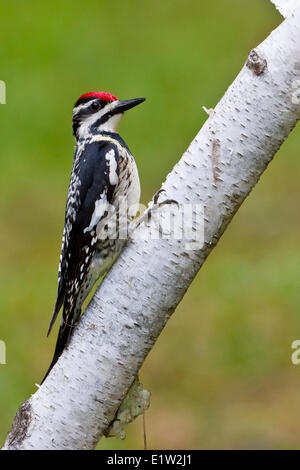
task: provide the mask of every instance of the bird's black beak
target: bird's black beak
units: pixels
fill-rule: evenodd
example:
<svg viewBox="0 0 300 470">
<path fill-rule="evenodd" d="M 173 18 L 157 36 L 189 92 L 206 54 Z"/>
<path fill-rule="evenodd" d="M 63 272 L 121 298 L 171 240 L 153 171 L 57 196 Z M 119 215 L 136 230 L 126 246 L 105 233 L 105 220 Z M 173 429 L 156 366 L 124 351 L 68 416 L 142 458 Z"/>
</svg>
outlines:
<svg viewBox="0 0 300 470">
<path fill-rule="evenodd" d="M 123 101 L 119 101 L 115 107 L 111 112 L 111 114 L 117 114 L 122 113 L 132 108 L 145 101 L 145 98 L 139 98 L 135 99 L 132 99 Z"/>
</svg>

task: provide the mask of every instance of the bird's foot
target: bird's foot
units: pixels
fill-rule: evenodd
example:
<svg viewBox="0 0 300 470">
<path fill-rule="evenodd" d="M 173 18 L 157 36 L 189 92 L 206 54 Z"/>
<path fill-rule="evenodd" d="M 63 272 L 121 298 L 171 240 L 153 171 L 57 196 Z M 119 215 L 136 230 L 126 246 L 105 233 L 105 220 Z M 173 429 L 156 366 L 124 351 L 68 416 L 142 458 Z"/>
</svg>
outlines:
<svg viewBox="0 0 300 470">
<path fill-rule="evenodd" d="M 158 202 L 158 201 L 161 194 L 162 193 L 167 191 L 165 189 L 161 189 L 156 192 L 156 193 L 153 198 L 153 205 L 148 208 L 144 213 L 137 221 L 135 227 L 136 228 L 138 228 L 142 223 L 146 222 L 150 222 L 151 219 L 155 212 L 156 211 L 165 205 L 176 204 L 179 208 L 179 204 L 176 200 L 172 199 L 167 199 L 161 202 Z M 163 233 L 160 222 L 156 221 L 158 224 L 158 229 L 160 236 Z"/>
</svg>

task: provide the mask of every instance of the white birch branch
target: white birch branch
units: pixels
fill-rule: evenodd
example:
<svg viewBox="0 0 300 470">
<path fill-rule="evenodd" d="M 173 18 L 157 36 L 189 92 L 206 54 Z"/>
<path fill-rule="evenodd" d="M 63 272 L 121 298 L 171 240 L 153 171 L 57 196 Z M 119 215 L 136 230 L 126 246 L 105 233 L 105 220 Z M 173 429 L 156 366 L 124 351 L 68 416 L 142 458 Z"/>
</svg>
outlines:
<svg viewBox="0 0 300 470">
<path fill-rule="evenodd" d="M 281 14 L 286 18 L 287 18 L 297 13 L 297 10 L 300 4 L 300 0 L 271 0 L 271 1 L 276 7 Z"/>
<path fill-rule="evenodd" d="M 300 107 L 295 85 L 300 74 L 300 31 L 295 16 L 289 16 L 260 46 L 249 54 L 247 62 L 188 149 L 163 184 L 163 197 L 176 200 L 181 207 L 186 204 L 203 204 L 205 217 L 205 240 L 202 249 L 187 250 L 186 240 L 163 239 L 157 240 L 132 239 L 98 289 L 73 336 L 70 346 L 63 354 L 45 382 L 34 395 L 21 406 L 5 444 L 4 449 L 92 449 L 107 430 L 149 351 L 203 263 L 220 238 L 226 227 L 300 117 Z M 139 233 L 148 239 L 150 227 L 141 225 Z M 162 206 L 161 212 L 165 214 L 170 206 Z"/>
</svg>

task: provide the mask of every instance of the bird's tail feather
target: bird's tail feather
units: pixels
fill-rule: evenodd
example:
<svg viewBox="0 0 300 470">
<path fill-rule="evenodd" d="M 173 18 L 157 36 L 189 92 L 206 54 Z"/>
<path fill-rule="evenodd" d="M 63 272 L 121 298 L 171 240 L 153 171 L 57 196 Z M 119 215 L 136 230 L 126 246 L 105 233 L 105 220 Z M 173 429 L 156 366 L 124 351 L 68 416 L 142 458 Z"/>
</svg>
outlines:
<svg viewBox="0 0 300 470">
<path fill-rule="evenodd" d="M 54 355 L 51 363 L 41 383 L 42 384 L 43 383 L 53 367 L 56 363 L 63 351 L 68 344 L 71 334 L 72 334 L 73 326 L 65 323 L 63 323 L 60 327 L 56 344 Z"/>
</svg>

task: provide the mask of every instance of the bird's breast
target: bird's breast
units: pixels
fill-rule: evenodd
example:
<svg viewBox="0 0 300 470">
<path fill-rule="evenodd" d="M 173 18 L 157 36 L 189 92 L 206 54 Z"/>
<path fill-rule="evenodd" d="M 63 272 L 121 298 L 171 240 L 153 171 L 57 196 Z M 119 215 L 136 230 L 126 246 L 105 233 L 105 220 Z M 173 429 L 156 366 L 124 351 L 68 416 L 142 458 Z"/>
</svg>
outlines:
<svg viewBox="0 0 300 470">
<path fill-rule="evenodd" d="M 128 152 L 124 152 L 120 159 L 119 166 L 119 181 L 116 190 L 116 201 L 118 205 L 118 199 L 124 198 L 127 205 L 127 217 L 131 220 L 135 217 L 138 211 L 138 207 L 140 200 L 140 184 L 138 172 L 136 164 L 134 159 L 132 155 Z"/>
</svg>

